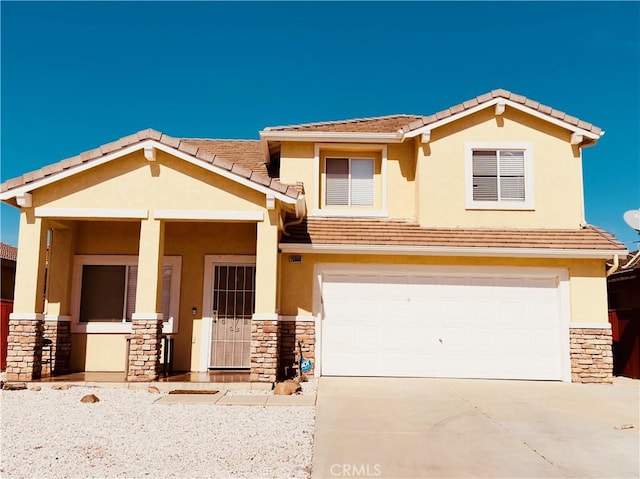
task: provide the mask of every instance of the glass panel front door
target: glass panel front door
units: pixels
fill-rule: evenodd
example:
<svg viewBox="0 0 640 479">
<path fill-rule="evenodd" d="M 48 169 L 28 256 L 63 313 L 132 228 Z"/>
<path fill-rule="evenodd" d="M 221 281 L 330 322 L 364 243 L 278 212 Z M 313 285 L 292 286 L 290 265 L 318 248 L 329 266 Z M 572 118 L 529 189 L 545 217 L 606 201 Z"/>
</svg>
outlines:
<svg viewBox="0 0 640 479">
<path fill-rule="evenodd" d="M 236 265 L 225 265 L 214 265 L 213 298 L 213 318 L 211 342 L 210 368 L 250 368 L 251 319 L 254 311 L 255 299 L 255 265 L 240 264 Z"/>
</svg>

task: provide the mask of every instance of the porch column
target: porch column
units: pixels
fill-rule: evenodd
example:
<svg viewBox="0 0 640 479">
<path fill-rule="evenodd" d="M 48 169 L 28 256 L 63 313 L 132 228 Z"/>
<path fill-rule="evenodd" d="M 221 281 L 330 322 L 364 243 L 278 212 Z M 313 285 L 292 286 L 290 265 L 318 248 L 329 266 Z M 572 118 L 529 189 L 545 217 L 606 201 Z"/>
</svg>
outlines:
<svg viewBox="0 0 640 479">
<path fill-rule="evenodd" d="M 127 381 L 149 381 L 158 379 L 160 365 L 160 354 L 163 319 L 161 311 L 161 299 L 162 277 L 164 246 L 164 221 L 150 219 L 141 221 L 135 313 L 132 318 L 132 333 L 130 337 L 129 361 Z"/>
<path fill-rule="evenodd" d="M 52 374 L 63 374 L 69 372 L 70 368 L 71 339 L 70 318 L 71 309 L 70 302 L 70 297 L 73 263 L 75 248 L 75 224 L 57 225 L 51 230 L 47 276 L 47 295 L 46 312 L 44 326 L 44 337 L 52 342 L 49 357 L 43 357 L 43 371 Z"/>
<path fill-rule="evenodd" d="M 20 219 L 14 302 L 14 312 L 10 314 L 7 356 L 7 380 L 31 380 L 41 378 L 41 369 L 43 332 L 44 284 L 46 253 L 47 229 L 45 222 L 40 218 L 35 218 L 32 208 L 22 208 Z"/>
<path fill-rule="evenodd" d="M 278 318 L 277 305 L 278 271 L 278 211 L 270 210 L 263 221 L 257 223 L 256 274 L 255 312 L 252 322 L 251 355 L 251 366 L 250 381 L 274 382 L 276 378 L 278 361 Z"/>
</svg>

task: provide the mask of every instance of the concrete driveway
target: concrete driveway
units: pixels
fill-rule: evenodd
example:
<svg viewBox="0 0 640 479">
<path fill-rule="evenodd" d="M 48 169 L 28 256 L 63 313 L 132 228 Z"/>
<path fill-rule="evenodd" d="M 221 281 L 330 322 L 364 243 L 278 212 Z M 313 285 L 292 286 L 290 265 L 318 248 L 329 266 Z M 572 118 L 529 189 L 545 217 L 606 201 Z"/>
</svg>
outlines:
<svg viewBox="0 0 640 479">
<path fill-rule="evenodd" d="M 572 384 L 553 382 L 438 379 L 348 378 L 322 377 L 319 382 L 312 477 L 317 478 L 346 477 L 428 478 L 446 477 L 535 478 L 639 478 L 640 418 L 640 381 L 618 378 L 614 385 Z"/>
</svg>

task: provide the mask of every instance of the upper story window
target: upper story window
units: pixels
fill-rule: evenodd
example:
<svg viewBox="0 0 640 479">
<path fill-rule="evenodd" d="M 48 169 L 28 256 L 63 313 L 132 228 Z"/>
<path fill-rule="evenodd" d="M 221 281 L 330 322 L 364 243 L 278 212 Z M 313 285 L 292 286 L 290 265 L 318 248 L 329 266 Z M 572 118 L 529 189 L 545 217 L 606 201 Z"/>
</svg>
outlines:
<svg viewBox="0 0 640 479">
<path fill-rule="evenodd" d="M 313 188 L 312 202 L 313 206 L 309 212 L 309 216 L 342 217 L 387 217 L 387 144 L 337 143 L 315 143 L 314 164 L 315 178 Z"/>
<path fill-rule="evenodd" d="M 359 206 L 370 207 L 374 206 L 374 160 L 362 158 L 326 158 L 326 172 L 325 205 L 330 206 Z"/>
<path fill-rule="evenodd" d="M 466 148 L 466 205 L 468 209 L 534 209 L 533 184 L 532 148 L 530 144 L 505 144 L 467 143 Z"/>
</svg>

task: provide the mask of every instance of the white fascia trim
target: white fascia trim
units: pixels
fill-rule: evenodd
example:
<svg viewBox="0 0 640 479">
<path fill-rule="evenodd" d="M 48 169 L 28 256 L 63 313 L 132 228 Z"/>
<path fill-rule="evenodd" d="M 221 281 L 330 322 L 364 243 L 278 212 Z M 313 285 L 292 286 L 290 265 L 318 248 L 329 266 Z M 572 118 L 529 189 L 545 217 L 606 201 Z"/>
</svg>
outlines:
<svg viewBox="0 0 640 479">
<path fill-rule="evenodd" d="M 46 314 L 44 319 L 47 321 L 68 322 L 70 322 L 72 318 L 70 317 L 72 316 L 64 315 L 50 315 Z"/>
<path fill-rule="evenodd" d="M 162 320 L 163 318 L 163 314 L 154 312 L 148 313 L 144 313 L 134 312 L 131 316 L 132 321 L 141 320 L 151 320 L 149 321 L 158 320 Z"/>
<path fill-rule="evenodd" d="M 606 322 L 608 323 L 569 323 L 569 329 L 611 329 L 611 323 Z"/>
<path fill-rule="evenodd" d="M 9 318 L 11 320 L 21 320 L 40 321 L 45 319 L 45 315 L 41 313 L 22 313 L 16 312 L 18 313 L 10 313 Z"/>
<path fill-rule="evenodd" d="M 221 210 L 186 210 L 162 209 L 153 211 L 153 216 L 155 219 L 178 220 L 229 221 L 254 221 L 258 222 L 264 220 L 264 212 L 260 211 L 243 211 Z"/>
<path fill-rule="evenodd" d="M 298 316 L 293 315 L 289 316 L 290 315 L 280 315 L 279 317 L 279 321 L 298 322 L 313 322 L 316 320 L 315 316 L 311 315 L 296 315 Z"/>
<path fill-rule="evenodd" d="M 264 194 L 273 193 L 277 199 L 288 204 L 296 204 L 296 199 L 275 191 L 262 185 L 258 184 L 224 169 L 207 163 L 177 149 L 163 144 L 155 140 L 147 140 L 134 144 L 117 151 L 89 161 L 19 187 L 6 191 L 0 194 L 0 201 L 7 200 L 68 177 L 106 163 L 139 150 L 154 148 L 189 162 L 190 163 L 248 187 Z"/>
<path fill-rule="evenodd" d="M 401 132 L 385 133 L 369 133 L 347 132 L 325 132 L 291 131 L 286 132 L 282 131 L 260 131 L 260 138 L 272 141 L 300 141 L 315 142 L 319 141 L 343 143 L 367 142 L 382 143 L 402 143 L 404 140 L 404 136 Z"/>
<path fill-rule="evenodd" d="M 439 127 L 460 119 L 489 107 L 502 103 L 523 112 L 566 129 L 572 132 L 593 140 L 597 140 L 605 133 L 597 134 L 583 129 L 521 104 L 501 97 L 498 97 L 491 100 L 443 119 L 404 134 L 405 138 L 411 138 L 422 134 Z"/>
<path fill-rule="evenodd" d="M 279 317 L 280 316 L 276 313 L 254 313 L 252 316 L 252 321 L 277 321 Z"/>
<path fill-rule="evenodd" d="M 144 209 L 106 208 L 68 208 L 46 207 L 36 207 L 34 213 L 36 217 L 71 218 L 113 218 L 136 219 L 148 219 L 148 210 Z"/>
<path fill-rule="evenodd" d="M 374 245 L 340 245 L 328 244 L 320 245 L 281 243 L 278 248 L 284 253 L 350 254 L 406 255 L 443 256 L 463 256 L 496 257 L 550 258 L 587 258 L 591 259 L 598 258 L 607 259 L 623 253 L 618 250 L 578 250 L 574 249 L 510 248 L 462 247 L 418 246 Z"/>
</svg>

